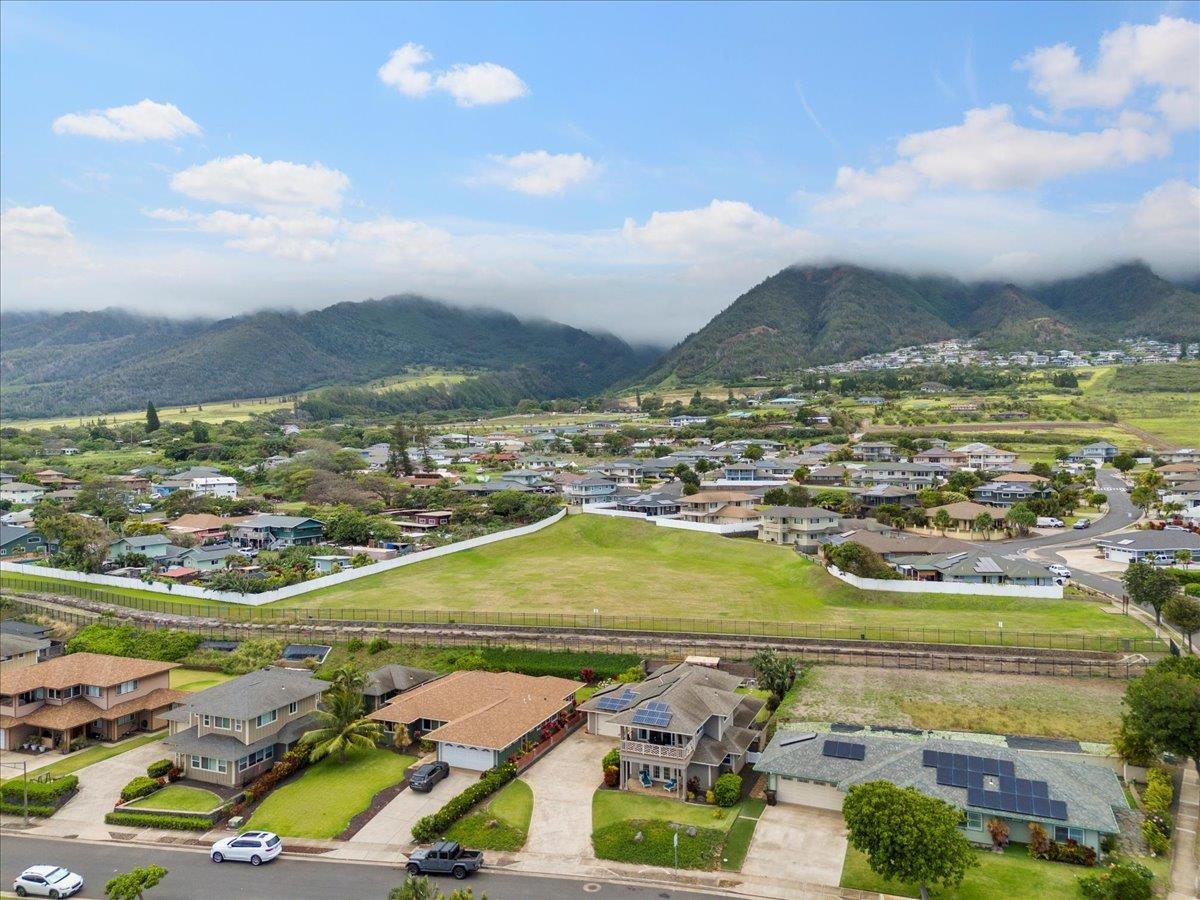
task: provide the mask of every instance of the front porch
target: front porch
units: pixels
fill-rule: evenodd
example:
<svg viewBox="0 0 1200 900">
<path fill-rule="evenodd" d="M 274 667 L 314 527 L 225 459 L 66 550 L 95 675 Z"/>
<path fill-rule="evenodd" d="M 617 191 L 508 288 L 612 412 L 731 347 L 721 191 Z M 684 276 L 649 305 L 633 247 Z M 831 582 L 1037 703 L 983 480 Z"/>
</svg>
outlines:
<svg viewBox="0 0 1200 900">
<path fill-rule="evenodd" d="M 623 758 L 621 762 L 621 778 L 620 785 L 622 789 L 660 797 L 674 797 L 682 800 L 686 795 L 686 763 L 681 764 L 659 760 L 643 760 Z"/>
</svg>

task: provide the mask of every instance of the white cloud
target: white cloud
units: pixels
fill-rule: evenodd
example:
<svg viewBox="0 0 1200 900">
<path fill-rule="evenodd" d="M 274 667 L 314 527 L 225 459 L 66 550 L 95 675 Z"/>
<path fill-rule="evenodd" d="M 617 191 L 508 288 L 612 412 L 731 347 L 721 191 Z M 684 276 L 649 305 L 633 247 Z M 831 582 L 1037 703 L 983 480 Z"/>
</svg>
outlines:
<svg viewBox="0 0 1200 900">
<path fill-rule="evenodd" d="M 386 62 L 378 69 L 378 78 L 385 84 L 410 97 L 423 97 L 435 89 L 449 94 L 460 107 L 469 107 L 505 103 L 529 94 L 528 86 L 512 70 L 492 62 L 472 64 L 456 64 L 438 74 L 423 69 L 434 57 L 420 45 L 410 42 L 394 51 Z"/>
<path fill-rule="evenodd" d="M 173 140 L 188 135 L 200 135 L 200 127 L 173 104 L 144 99 L 136 104 L 80 113 L 72 113 L 61 116 L 54 121 L 52 128 L 55 134 L 70 134 L 117 141 Z"/>
<path fill-rule="evenodd" d="M 625 220 L 622 233 L 627 242 L 635 248 L 644 248 L 668 257 L 691 259 L 714 253 L 723 254 L 743 252 L 754 256 L 773 255 L 783 252 L 798 252 L 815 247 L 814 237 L 755 209 L 749 203 L 714 199 L 708 206 L 695 209 L 652 213 L 644 225 L 638 225 L 632 217 Z"/>
<path fill-rule="evenodd" d="M 570 187 L 592 178 L 600 168 L 593 160 L 581 154 L 552 154 L 544 150 L 523 152 L 512 156 L 493 155 L 488 158 L 495 164 L 494 170 L 473 181 L 498 184 L 510 190 L 534 196 L 547 196 L 561 194 Z"/>
<path fill-rule="evenodd" d="M 341 172 L 318 163 L 304 164 L 284 161 L 264 162 L 261 158 L 244 155 L 220 158 L 184 170 L 174 175 L 171 181 L 172 189 L 191 198 L 217 203 L 247 206 L 262 210 L 294 208 L 335 209 L 341 205 L 343 193 L 350 187 L 349 178 Z"/>
<path fill-rule="evenodd" d="M 1134 211 L 1131 223 L 1140 231 L 1172 238 L 1182 238 L 1189 244 L 1193 252 L 1200 254 L 1200 188 L 1181 180 L 1174 180 L 1163 184 L 1145 194 Z"/>
<path fill-rule="evenodd" d="M 75 239 L 67 219 L 52 206 L 43 205 L 28 207 L 14 206 L 4 210 L 0 215 L 0 239 L 6 252 L 25 255 L 50 256 L 75 248 Z"/>
<path fill-rule="evenodd" d="M 1102 36 L 1096 61 L 1092 69 L 1085 68 L 1076 49 L 1066 44 L 1038 48 L 1017 62 L 1016 69 L 1030 72 L 1030 87 L 1045 98 L 1055 110 L 1090 108 L 1114 108 L 1130 100 L 1138 89 L 1144 87 L 1160 91 L 1156 106 L 1175 129 L 1195 127 L 1200 108 L 1200 23 L 1164 15 L 1157 23 L 1150 25 L 1125 24 Z"/>
</svg>

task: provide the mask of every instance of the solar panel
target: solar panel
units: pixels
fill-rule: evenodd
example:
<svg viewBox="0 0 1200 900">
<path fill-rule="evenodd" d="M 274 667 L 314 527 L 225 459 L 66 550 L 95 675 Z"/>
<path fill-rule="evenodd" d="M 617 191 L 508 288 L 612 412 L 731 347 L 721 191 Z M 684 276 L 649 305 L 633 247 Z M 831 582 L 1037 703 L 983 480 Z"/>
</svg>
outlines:
<svg viewBox="0 0 1200 900">
<path fill-rule="evenodd" d="M 865 745 L 858 743 L 846 742 L 835 740 L 826 740 L 822 749 L 823 756 L 847 759 L 862 761 L 865 757 Z"/>
<path fill-rule="evenodd" d="M 1032 796 L 1039 798 L 1048 798 L 1048 786 L 1046 782 L 1042 781 L 1036 781 L 1031 784 L 1032 790 Z"/>
<path fill-rule="evenodd" d="M 669 724 L 673 716 L 670 710 L 662 704 L 646 704 L 648 705 L 635 711 L 632 718 L 633 723 L 658 727 L 664 727 Z"/>
<path fill-rule="evenodd" d="M 923 765 L 926 767 L 938 767 L 938 752 L 934 750 L 926 749 L 923 752 Z"/>
<path fill-rule="evenodd" d="M 619 695 L 609 694 L 598 699 L 596 705 L 598 710 L 605 711 L 619 711 L 627 707 L 637 696 L 635 692 L 629 688 L 625 688 L 623 692 Z"/>
<path fill-rule="evenodd" d="M 1054 800 L 1049 801 L 1050 806 L 1049 817 L 1054 819 L 1063 820 L 1067 819 L 1067 805 L 1064 801 Z"/>
</svg>

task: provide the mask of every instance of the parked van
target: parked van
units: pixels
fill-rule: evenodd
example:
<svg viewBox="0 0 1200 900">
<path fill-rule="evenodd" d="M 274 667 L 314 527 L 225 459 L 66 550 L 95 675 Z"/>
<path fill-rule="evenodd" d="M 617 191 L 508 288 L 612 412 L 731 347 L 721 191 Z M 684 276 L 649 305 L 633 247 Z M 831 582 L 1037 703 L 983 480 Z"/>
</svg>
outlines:
<svg viewBox="0 0 1200 900">
<path fill-rule="evenodd" d="M 1055 517 L 1038 517 L 1036 521 L 1036 527 L 1043 528 L 1061 528 L 1065 526 L 1062 520 Z"/>
</svg>

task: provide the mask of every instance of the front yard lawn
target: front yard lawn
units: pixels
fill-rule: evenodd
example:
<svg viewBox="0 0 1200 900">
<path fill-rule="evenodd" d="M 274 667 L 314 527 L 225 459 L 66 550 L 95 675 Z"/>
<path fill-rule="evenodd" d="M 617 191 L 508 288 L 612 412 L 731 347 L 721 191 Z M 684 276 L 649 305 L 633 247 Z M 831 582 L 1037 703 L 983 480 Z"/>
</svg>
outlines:
<svg viewBox="0 0 1200 900">
<path fill-rule="evenodd" d="M 88 766 L 98 763 L 139 747 L 158 741 L 166 736 L 166 730 L 140 735 L 115 744 L 106 745 L 100 744 L 72 753 L 52 764 L 30 771 L 30 776 L 46 774 L 57 777 L 73 773 Z M 164 750 L 164 755 L 168 755 Z"/>
<path fill-rule="evenodd" d="M 633 819 L 656 819 L 701 827 L 727 829 L 738 814 L 738 807 L 722 808 L 698 804 L 691 804 L 668 797 L 656 797 L 635 792 L 609 789 L 596 791 L 593 800 L 593 829 L 599 829 L 622 820 Z M 720 813 L 719 817 L 714 818 L 714 813 Z"/>
<path fill-rule="evenodd" d="M 222 802 L 220 797 L 211 791 L 180 785 L 170 785 L 150 795 L 125 805 L 125 808 L 133 808 L 189 812 L 208 812 L 220 806 Z"/>
<path fill-rule="evenodd" d="M 366 751 L 354 751 L 348 754 L 345 763 L 340 763 L 335 755 L 309 766 L 299 777 L 271 793 L 255 811 L 245 827 L 250 830 L 268 830 L 284 836 L 332 839 L 344 832 L 353 817 L 367 808 L 376 793 L 401 781 L 407 768 L 415 762 L 415 757 L 400 755 L 389 750 L 373 749 Z"/>
<path fill-rule="evenodd" d="M 497 851 L 516 851 L 522 848 L 527 836 L 533 805 L 533 792 L 524 781 L 514 780 L 507 785 L 482 807 L 463 818 L 448 831 L 446 837 L 472 848 Z M 489 826 L 490 821 L 497 824 Z"/>
<path fill-rule="evenodd" d="M 684 868 L 712 870 L 722 865 L 723 850 L 737 821 L 740 807 L 724 809 L 623 791 L 601 789 L 593 795 L 593 847 L 598 858 L 667 868 L 675 866 L 674 824 L 679 825 L 678 866 Z M 732 851 L 743 860 L 755 822 L 746 819 L 747 823 L 734 839 Z M 695 836 L 687 834 L 688 826 L 695 827 Z M 635 841 L 640 831 L 643 840 Z"/>
</svg>

